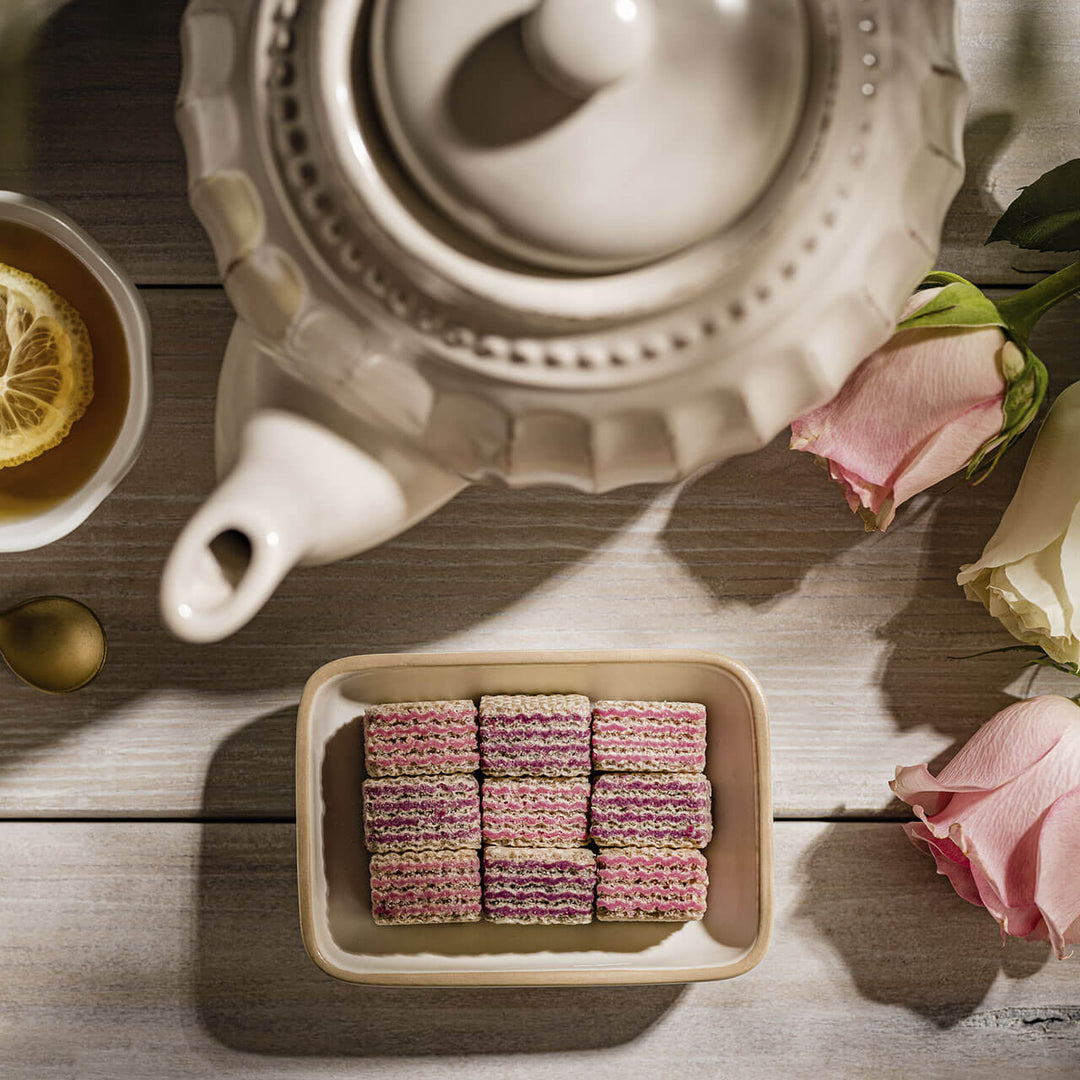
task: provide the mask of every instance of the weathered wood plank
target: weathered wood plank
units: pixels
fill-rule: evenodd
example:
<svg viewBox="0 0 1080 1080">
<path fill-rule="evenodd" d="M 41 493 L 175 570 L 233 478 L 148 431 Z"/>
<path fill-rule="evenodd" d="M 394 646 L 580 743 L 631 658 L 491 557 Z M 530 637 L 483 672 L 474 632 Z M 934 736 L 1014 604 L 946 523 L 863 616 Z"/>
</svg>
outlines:
<svg viewBox="0 0 1080 1080">
<path fill-rule="evenodd" d="M 177 33 L 184 0 L 71 0 L 49 20 L 23 77 L 0 76 L 0 89 L 8 107 L 0 125 L 0 185 L 40 197 L 69 212 L 96 236 L 141 283 L 209 283 L 217 280 L 210 248 L 186 201 L 182 148 L 171 117 L 181 71 Z M 969 176 L 947 222 L 940 264 L 989 284 L 1025 281 L 1024 270 L 1058 263 L 1054 258 L 1018 252 L 1006 245 L 982 246 L 995 217 L 1022 186 L 1076 153 L 1080 122 L 1073 105 L 1080 90 L 1080 21 L 1071 0 L 962 0 L 961 9 L 963 54 L 974 90 L 965 143 Z"/>
<path fill-rule="evenodd" d="M 48 201 L 71 215 L 104 245 L 139 283 L 215 282 L 217 278 L 210 245 L 187 202 L 183 149 L 172 117 L 180 76 L 179 23 L 185 0 L 67 0 L 44 25 L 22 68 L 0 72 L 4 100 L 22 115 L 7 113 L 0 128 L 6 136 L 0 144 L 0 185 Z"/>
<path fill-rule="evenodd" d="M 1010 655 L 958 662 L 947 659 L 1012 641 L 978 606 L 965 601 L 953 581 L 957 566 L 977 556 L 1008 500 L 1030 445 L 1030 436 L 981 488 L 952 483 L 904 509 L 889 534 L 868 536 L 809 457 L 788 452 L 782 438 L 758 454 L 732 461 L 681 492 L 637 486 L 596 499 L 557 489 L 512 492 L 496 487 L 468 490 L 433 517 L 389 544 L 339 565 L 295 572 L 255 621 L 226 643 L 199 648 L 173 641 L 158 622 L 157 578 L 172 540 L 211 484 L 212 403 L 217 364 L 232 318 L 220 290 L 161 290 L 146 293 L 156 333 L 157 412 L 143 456 L 120 490 L 75 534 L 40 551 L 5 556 L 0 567 L 0 603 L 51 591 L 79 596 L 101 614 L 110 637 L 110 661 L 97 683 L 71 697 L 50 699 L 0 674 L 0 815 L 217 815 L 291 817 L 293 715 L 305 679 L 323 662 L 350 653 L 435 649 L 698 647 L 727 653 L 746 662 L 762 679 L 772 712 L 776 808 L 783 815 L 902 813 L 885 786 L 896 764 L 935 758 L 1023 689 L 1020 662 Z M 1049 316 L 1037 341 L 1059 384 L 1080 376 L 1075 303 Z"/>
<path fill-rule="evenodd" d="M 1062 266 L 1069 258 L 1022 251 L 1004 243 L 983 247 L 997 217 L 1022 189 L 1044 172 L 1076 156 L 1080 137 L 1080 117 L 1070 103 L 1078 96 L 1070 83 L 1080 77 L 1080 14 L 1072 0 L 1049 0 L 1035 4 L 1025 0 L 960 0 L 961 51 L 973 93 L 965 130 L 966 180 L 946 219 L 939 264 L 980 282 L 1001 284 L 1029 281 L 1032 272 Z"/>
<path fill-rule="evenodd" d="M 910 1076 L 1056 1079 L 1074 1076 L 1080 1053 L 1080 998 L 1075 964 L 1049 959 L 1046 945 L 1010 941 L 1003 949 L 989 916 L 958 899 L 895 825 L 782 823 L 776 828 L 778 910 L 773 945 L 757 970 L 730 982 L 681 987 L 539 990 L 404 990 L 350 986 L 324 976 L 304 954 L 297 926 L 293 828 L 287 825 L 104 824 L 0 824 L 0 863 L 11 886 L 0 891 L 0 1073 L 11 1080 L 288 1076 L 475 1077 L 556 1078 L 589 1074 L 600 1078 L 669 1076 L 676 1060 L 680 1077 L 769 1078 L 784 1074 L 897 1080 Z"/>
</svg>

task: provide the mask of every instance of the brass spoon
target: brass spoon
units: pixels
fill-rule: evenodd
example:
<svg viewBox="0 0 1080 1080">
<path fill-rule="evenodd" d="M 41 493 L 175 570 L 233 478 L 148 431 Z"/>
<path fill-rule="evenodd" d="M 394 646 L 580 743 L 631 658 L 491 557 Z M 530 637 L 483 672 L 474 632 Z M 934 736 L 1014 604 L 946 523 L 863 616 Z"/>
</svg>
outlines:
<svg viewBox="0 0 1080 1080">
<path fill-rule="evenodd" d="M 63 596 L 41 596 L 28 599 L 0 614 L 0 654 L 14 674 L 31 686 L 50 693 L 65 693 L 80 689 L 94 679 L 104 665 L 107 649 L 104 629 L 95 614 L 80 602 Z"/>
</svg>

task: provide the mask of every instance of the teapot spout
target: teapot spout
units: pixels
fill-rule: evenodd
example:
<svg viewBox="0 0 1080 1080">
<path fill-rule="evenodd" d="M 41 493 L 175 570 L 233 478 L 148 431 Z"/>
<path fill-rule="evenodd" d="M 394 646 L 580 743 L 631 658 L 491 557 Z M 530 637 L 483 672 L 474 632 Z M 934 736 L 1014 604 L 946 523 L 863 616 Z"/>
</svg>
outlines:
<svg viewBox="0 0 1080 1080">
<path fill-rule="evenodd" d="M 159 599 L 165 624 L 180 638 L 192 642 L 216 642 L 240 629 L 262 606 L 296 563 L 322 563 L 345 557 L 381 543 L 440 505 L 464 485 L 464 480 L 425 463 L 411 463 L 414 475 L 400 478 L 383 463 L 322 426 L 297 415 L 275 409 L 256 412 L 245 426 L 236 466 L 183 529 L 165 566 Z M 422 474 L 427 484 L 416 485 L 416 473 Z"/>
</svg>

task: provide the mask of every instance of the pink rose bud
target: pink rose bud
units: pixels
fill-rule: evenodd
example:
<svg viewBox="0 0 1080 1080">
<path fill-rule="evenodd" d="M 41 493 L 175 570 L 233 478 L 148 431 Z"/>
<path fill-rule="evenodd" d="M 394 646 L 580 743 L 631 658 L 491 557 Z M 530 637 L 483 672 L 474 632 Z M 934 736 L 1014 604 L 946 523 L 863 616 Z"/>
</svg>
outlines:
<svg viewBox="0 0 1080 1080">
<path fill-rule="evenodd" d="M 938 872 L 948 877 L 958 895 L 974 904 L 986 907 L 1007 935 L 1050 941 L 1059 959 L 1065 956 L 1065 945 L 1080 942 L 1080 707 L 1065 696 L 1044 696 L 1016 703 L 997 714 L 976 733 L 935 779 L 924 765 L 897 768 L 891 790 L 912 807 L 920 821 L 903 825 L 913 844 L 934 856 Z"/>
<path fill-rule="evenodd" d="M 1029 423 L 1045 389 L 1034 385 L 1030 374 L 1039 361 L 1008 338 L 994 305 L 971 284 L 952 275 L 933 275 L 931 280 L 949 280 L 949 284 L 922 290 L 910 298 L 895 335 L 856 369 L 833 400 L 793 421 L 790 448 L 814 453 L 843 489 L 850 508 L 862 516 L 868 531 L 886 529 L 900 504 L 961 469 L 973 471 L 986 454 L 1007 444 Z"/>
</svg>

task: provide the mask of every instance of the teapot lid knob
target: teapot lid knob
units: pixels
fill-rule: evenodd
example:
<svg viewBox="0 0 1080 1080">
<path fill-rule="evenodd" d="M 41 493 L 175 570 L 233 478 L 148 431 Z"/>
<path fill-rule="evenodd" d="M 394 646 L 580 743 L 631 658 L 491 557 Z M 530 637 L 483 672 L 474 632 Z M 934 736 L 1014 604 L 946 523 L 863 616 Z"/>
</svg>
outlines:
<svg viewBox="0 0 1080 1080">
<path fill-rule="evenodd" d="M 785 161 L 804 116 L 812 41 L 807 0 L 374 0 L 365 49 L 370 67 L 352 72 L 359 101 L 370 95 L 403 181 L 441 213 L 454 240 L 470 247 L 477 240 L 496 255 L 545 272 L 598 274 L 621 271 L 662 259 L 726 230 L 763 196 Z M 337 8 L 355 5 L 358 0 L 335 0 Z M 336 88 L 327 100 L 348 101 Z"/>
<path fill-rule="evenodd" d="M 576 97 L 587 97 L 635 70 L 645 62 L 652 46 L 654 27 L 653 0 L 542 0 L 523 22 L 523 36 L 527 54 L 539 73 L 557 88 Z"/>
</svg>

